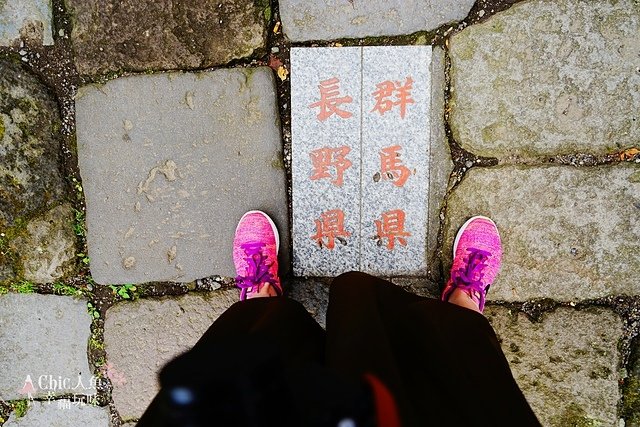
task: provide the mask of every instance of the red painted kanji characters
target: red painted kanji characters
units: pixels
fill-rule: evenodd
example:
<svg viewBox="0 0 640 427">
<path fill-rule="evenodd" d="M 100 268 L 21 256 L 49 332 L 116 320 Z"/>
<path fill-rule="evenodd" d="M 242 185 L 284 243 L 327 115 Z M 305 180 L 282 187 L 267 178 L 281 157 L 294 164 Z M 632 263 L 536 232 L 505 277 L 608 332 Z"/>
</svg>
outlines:
<svg viewBox="0 0 640 427">
<path fill-rule="evenodd" d="M 402 187 L 404 185 L 411 174 L 411 172 L 402 162 L 400 155 L 400 150 L 403 148 L 399 145 L 396 145 L 384 148 L 380 151 L 380 172 L 383 179 L 387 179 L 392 181 L 392 183 L 398 187 Z"/>
<path fill-rule="evenodd" d="M 377 229 L 377 237 L 379 240 L 379 244 L 382 244 L 383 239 L 387 239 L 386 247 L 390 250 L 394 250 L 396 239 L 400 245 L 406 246 L 407 242 L 406 238 L 412 235 L 404 229 L 405 223 L 405 211 L 397 209 L 399 210 L 393 210 L 382 213 L 382 219 L 374 221 Z"/>
<path fill-rule="evenodd" d="M 346 244 L 345 238 L 351 236 L 351 233 L 345 230 L 344 225 L 344 212 L 338 209 L 322 212 L 320 219 L 315 220 L 316 230 L 316 234 L 310 237 L 317 242 L 320 247 L 325 247 L 331 251 L 335 246 L 335 240 L 339 240 L 342 244 Z"/>
<path fill-rule="evenodd" d="M 408 103 L 409 104 L 414 104 L 415 102 L 411 97 L 411 93 L 413 81 L 411 77 L 407 77 L 403 86 L 400 81 L 384 81 L 376 85 L 377 90 L 372 93 L 376 101 L 375 105 L 371 112 L 377 111 L 382 115 L 394 107 L 398 106 L 400 110 L 400 117 L 404 119 Z M 395 97 L 394 101 L 388 98 Z"/>
<path fill-rule="evenodd" d="M 316 117 L 321 121 L 324 121 L 334 114 L 344 119 L 352 117 L 352 113 L 342 109 L 338 108 L 339 105 L 353 102 L 350 96 L 340 97 L 339 79 L 335 77 L 327 80 L 321 81 L 318 87 L 320 91 L 320 100 L 309 105 L 310 108 L 321 108 Z"/>
<path fill-rule="evenodd" d="M 352 150 L 347 146 L 343 146 L 335 148 L 324 147 L 314 150 L 309 153 L 313 166 L 313 173 L 309 179 L 316 180 L 326 178 L 333 178 L 330 182 L 339 187 L 343 186 L 343 179 L 344 173 L 348 168 L 352 166 L 352 162 L 345 157 Z M 335 178 L 330 172 L 331 168 L 335 170 Z"/>
</svg>

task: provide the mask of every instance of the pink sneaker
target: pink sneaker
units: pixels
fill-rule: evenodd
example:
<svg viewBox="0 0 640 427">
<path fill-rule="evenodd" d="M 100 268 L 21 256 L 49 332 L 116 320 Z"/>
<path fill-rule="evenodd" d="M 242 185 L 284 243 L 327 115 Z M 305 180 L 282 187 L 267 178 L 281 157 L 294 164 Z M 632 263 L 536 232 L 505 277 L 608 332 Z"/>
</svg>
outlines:
<svg viewBox="0 0 640 427">
<path fill-rule="evenodd" d="M 501 240 L 496 225 L 491 219 L 481 216 L 475 216 L 465 222 L 456 235 L 453 250 L 454 257 L 451 270 L 450 278 L 442 293 L 441 301 L 448 301 L 451 294 L 455 289 L 460 289 L 466 292 L 478 305 L 479 311 L 483 312 L 487 292 L 494 281 L 500 269 L 502 252 Z"/>
<path fill-rule="evenodd" d="M 277 295 L 282 295 L 282 288 L 278 272 L 278 262 L 277 258 L 279 247 L 279 237 L 277 229 L 274 223 L 268 215 L 260 211 L 249 211 L 242 216 L 236 229 L 233 247 L 233 258 L 237 274 L 236 285 L 241 289 L 240 300 L 251 298 L 258 294 L 263 286 L 268 283 Z"/>
</svg>

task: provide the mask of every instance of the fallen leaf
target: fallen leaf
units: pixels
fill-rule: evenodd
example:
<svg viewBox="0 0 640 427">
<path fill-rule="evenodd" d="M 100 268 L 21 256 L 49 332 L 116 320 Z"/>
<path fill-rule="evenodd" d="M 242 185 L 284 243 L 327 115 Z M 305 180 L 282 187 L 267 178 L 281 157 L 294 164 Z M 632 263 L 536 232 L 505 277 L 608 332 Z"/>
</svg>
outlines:
<svg viewBox="0 0 640 427">
<path fill-rule="evenodd" d="M 281 23 L 280 22 L 279 20 L 274 26 L 273 31 L 273 33 L 277 34 L 280 28 Z"/>
<path fill-rule="evenodd" d="M 288 73 L 287 69 L 283 66 L 280 66 L 277 71 L 278 76 L 282 81 L 286 80 Z"/>
<path fill-rule="evenodd" d="M 628 160 L 633 158 L 639 154 L 640 154 L 640 150 L 637 148 L 630 148 L 620 153 L 620 160 Z"/>
<path fill-rule="evenodd" d="M 274 70 L 278 70 L 279 68 L 283 66 L 283 62 L 276 56 L 272 54 L 269 56 L 268 66 Z"/>
</svg>

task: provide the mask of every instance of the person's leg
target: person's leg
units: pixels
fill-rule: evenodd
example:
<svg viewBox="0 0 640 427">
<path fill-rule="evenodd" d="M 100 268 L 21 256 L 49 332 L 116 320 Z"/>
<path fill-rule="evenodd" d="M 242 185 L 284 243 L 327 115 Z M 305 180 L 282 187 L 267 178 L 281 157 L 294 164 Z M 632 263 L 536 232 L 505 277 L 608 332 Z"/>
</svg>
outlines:
<svg viewBox="0 0 640 427">
<path fill-rule="evenodd" d="M 512 376 L 510 369 L 491 326 L 481 313 L 484 306 L 485 294 L 498 271 L 501 252 L 495 224 L 490 222 L 469 222 L 462 228 L 472 233 L 471 240 L 468 233 L 456 239 L 456 246 L 465 256 L 458 258 L 452 269 L 452 277 L 443 293 L 444 302 L 411 295 L 388 282 L 362 273 L 348 273 L 337 278 L 332 285 L 327 320 L 327 364 L 343 374 L 359 377 L 368 372 L 375 374 L 389 387 L 395 396 L 405 425 L 490 425 L 506 423 L 525 426 L 539 424 Z M 466 256 L 471 248 L 472 256 Z"/>
<path fill-rule="evenodd" d="M 269 425 L 276 423 L 287 426 L 286 414 L 293 415 L 293 410 L 281 414 L 281 405 L 291 393 L 290 375 L 300 366 L 322 365 L 324 354 L 324 331 L 311 317 L 301 304 L 289 299 L 268 297 L 283 294 L 278 273 L 277 255 L 279 243 L 277 231 L 272 221 L 262 212 L 252 211 L 243 216 L 236 231 L 233 254 L 238 275 L 236 281 L 241 290 L 240 301 L 232 306 L 216 320 L 191 350 L 168 363 L 160 374 L 161 391 L 138 424 L 143 426 L 196 425 L 209 425 L 208 414 L 220 425 Z"/>
</svg>

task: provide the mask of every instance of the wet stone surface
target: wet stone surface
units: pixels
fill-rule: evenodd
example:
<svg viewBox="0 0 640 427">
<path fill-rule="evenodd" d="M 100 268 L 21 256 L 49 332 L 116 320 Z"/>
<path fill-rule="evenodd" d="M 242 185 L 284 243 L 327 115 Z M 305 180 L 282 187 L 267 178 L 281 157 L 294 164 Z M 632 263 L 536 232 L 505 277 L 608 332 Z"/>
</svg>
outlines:
<svg viewBox="0 0 640 427">
<path fill-rule="evenodd" d="M 575 168 L 564 166 L 538 167 L 503 167 L 471 169 L 449 198 L 446 217 L 443 253 L 447 270 L 451 264 L 452 245 L 458 229 L 470 216 L 483 215 L 491 217 L 496 223 L 501 235 L 503 247 L 502 269 L 488 295 L 488 300 L 523 301 L 534 298 L 549 298 L 560 301 L 574 301 L 613 295 L 637 295 L 639 290 L 637 278 L 640 274 L 640 222 L 638 211 L 640 200 L 640 168 L 634 165 L 620 165 L 611 167 Z"/>
<path fill-rule="evenodd" d="M 580 311 L 571 309 L 560 308 L 544 315 L 541 322 L 532 322 L 522 313 L 512 313 L 507 308 L 489 306 L 485 313 L 496 332 L 516 380 L 542 425 L 554 427 L 605 425 L 610 426 L 617 425 L 617 405 L 620 395 L 618 387 L 619 376 L 618 371 L 619 356 L 617 346 L 622 334 L 622 321 L 616 314 L 606 309 L 592 308 Z"/>
<path fill-rule="evenodd" d="M 27 295 L 10 293 L 0 297 L 0 373 L 0 399 L 6 400 L 23 399 L 28 396 L 20 393 L 29 375 L 34 387 L 32 397 L 46 397 L 50 391 L 53 396 L 76 393 L 89 395 L 96 393 L 90 384 L 91 372 L 88 365 L 87 352 L 91 320 L 87 311 L 86 301 L 62 296 L 31 294 Z M 79 393 L 72 388 L 78 384 L 79 375 L 86 389 Z M 60 383 L 59 378 L 68 379 Z"/>
<path fill-rule="evenodd" d="M 410 34 L 419 31 L 430 31 L 446 23 L 462 20 L 474 4 L 473 0 L 444 1 L 440 0 L 370 0 L 366 1 L 352 0 L 281 0 L 279 3 L 284 32 L 291 41 L 296 42 L 315 40 L 333 40 L 341 38 L 359 38 Z"/>
<path fill-rule="evenodd" d="M 256 50 L 263 49 L 266 42 L 265 11 L 269 2 L 249 0 L 221 0 L 216 2 L 156 0 L 67 0 L 66 4 L 75 21 L 71 35 L 78 71 L 84 75 L 96 75 L 123 69 L 140 71 L 202 68 L 225 64 L 232 60 L 251 56 Z"/>
<path fill-rule="evenodd" d="M 505 158 L 585 152 L 596 154 L 618 151 L 636 145 L 640 136 L 640 123 L 637 112 L 640 108 L 640 37 L 640 10 L 635 0 L 600 0 L 587 2 L 567 0 L 538 0 L 519 3 L 480 24 L 471 26 L 451 38 L 451 127 L 456 141 L 475 154 Z"/>
<path fill-rule="evenodd" d="M 277 224 L 281 238 L 280 264 L 285 270 L 288 263 L 289 236 L 285 177 L 273 75 L 269 68 L 248 68 L 197 73 L 126 77 L 114 80 L 101 87 L 83 86 L 77 100 L 77 127 L 79 162 L 87 205 L 87 236 L 92 275 L 97 283 L 138 283 L 163 280 L 185 282 L 214 275 L 236 276 L 230 253 L 236 224 L 247 210 L 260 209 L 271 215 Z"/>
<path fill-rule="evenodd" d="M 52 28 L 52 16 L 51 1 L 43 0 L 4 0 L 0 2 L 0 46 L 20 46 L 20 38 L 28 39 L 37 43 L 47 45 L 53 45 Z"/>
<path fill-rule="evenodd" d="M 85 405 L 86 406 L 74 405 L 72 401 L 70 407 L 60 407 L 62 401 L 54 401 L 48 402 L 30 402 L 30 406 L 27 411 L 24 417 L 17 418 L 14 413 L 4 425 L 6 427 L 30 427 L 53 426 L 110 427 L 110 413 L 108 408 Z"/>
<path fill-rule="evenodd" d="M 164 365 L 176 356 L 192 347 L 217 317 L 239 299 L 237 289 L 215 291 L 205 294 L 191 294 L 176 298 L 148 299 L 114 305 L 107 311 L 104 328 L 104 339 L 108 365 L 116 377 L 112 394 L 116 409 L 124 421 L 135 419 L 141 416 L 159 389 L 157 374 Z"/>
</svg>

